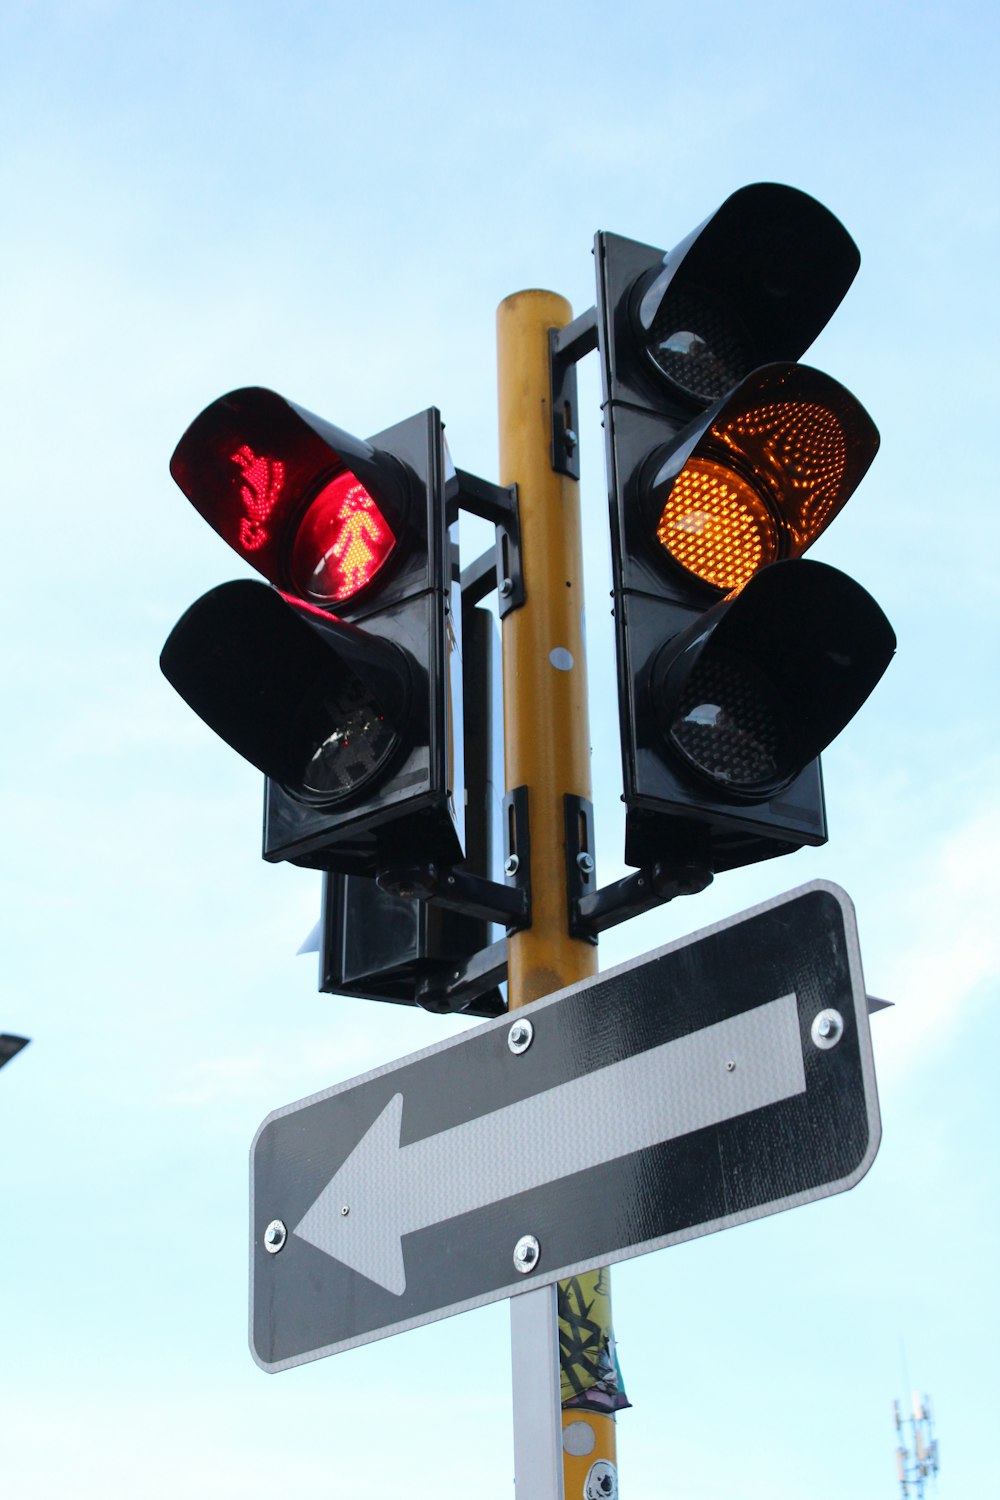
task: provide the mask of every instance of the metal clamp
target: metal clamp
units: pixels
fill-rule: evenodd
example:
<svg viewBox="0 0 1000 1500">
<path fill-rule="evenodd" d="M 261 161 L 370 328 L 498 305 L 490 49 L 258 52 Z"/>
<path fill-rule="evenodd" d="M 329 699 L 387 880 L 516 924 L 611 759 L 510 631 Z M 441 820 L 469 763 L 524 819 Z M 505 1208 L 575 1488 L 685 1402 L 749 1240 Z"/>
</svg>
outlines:
<svg viewBox="0 0 1000 1500">
<path fill-rule="evenodd" d="M 598 347 L 597 310 L 593 307 L 565 327 L 549 329 L 549 340 L 552 449 L 552 469 L 579 481 L 580 473 L 576 362 Z"/>
<path fill-rule="evenodd" d="M 681 896 L 694 894 L 706 888 L 712 881 L 712 872 L 697 864 L 670 865 L 665 862 L 657 862 L 603 888 L 596 889 L 593 860 L 593 809 L 590 801 L 566 793 L 564 797 L 566 872 L 569 910 L 568 929 L 571 936 L 595 943 L 600 932 Z"/>
<path fill-rule="evenodd" d="M 504 872 L 507 885 L 517 892 L 524 904 L 527 915 L 525 920 L 517 925 L 522 928 L 531 927 L 531 884 L 530 839 L 528 813 L 528 787 L 523 785 L 512 789 L 505 795 L 503 807 L 504 849 Z M 518 928 L 508 923 L 508 934 Z"/>
<path fill-rule="evenodd" d="M 464 601 L 476 604 L 496 587 L 499 597 L 499 611 L 501 618 L 510 610 L 524 604 L 525 598 L 517 491 L 516 485 L 501 487 L 461 469 L 455 471 L 459 487 L 457 499 L 460 507 L 492 523 L 495 527 L 496 539 L 494 551 L 484 554 L 462 572 L 461 583 Z"/>
<path fill-rule="evenodd" d="M 531 925 L 529 838 L 527 812 L 527 788 L 522 786 L 508 793 L 504 801 L 505 847 L 505 882 L 501 883 L 475 875 L 459 866 L 443 867 L 432 861 L 385 867 L 377 873 L 376 882 L 381 890 L 400 897 L 417 900 L 483 920 L 504 924 L 509 933 Z"/>
</svg>

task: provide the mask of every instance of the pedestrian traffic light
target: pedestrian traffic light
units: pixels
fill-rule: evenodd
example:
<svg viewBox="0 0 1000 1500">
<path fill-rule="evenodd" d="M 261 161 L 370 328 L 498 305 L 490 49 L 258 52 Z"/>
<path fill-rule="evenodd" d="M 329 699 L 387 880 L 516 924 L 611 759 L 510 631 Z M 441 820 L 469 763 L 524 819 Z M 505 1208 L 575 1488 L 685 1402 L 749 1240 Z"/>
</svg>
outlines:
<svg viewBox="0 0 1000 1500">
<path fill-rule="evenodd" d="M 795 363 L 828 321 L 856 274 L 860 257 L 844 227 L 817 201 L 786 186 L 759 184 L 742 189 L 671 252 L 608 234 L 597 235 L 598 336 L 603 372 L 626 829 L 627 863 L 672 865 L 690 870 L 694 889 L 716 872 L 825 841 L 827 834 L 819 755 L 855 714 L 889 663 L 896 641 L 876 602 L 846 574 L 802 557 L 862 481 L 878 447 L 877 429 L 854 396 L 820 371 Z"/>
<path fill-rule="evenodd" d="M 170 682 L 212 729 L 266 776 L 263 855 L 267 859 L 373 877 L 385 865 L 416 856 L 452 864 L 463 855 L 462 695 L 457 553 L 449 538 L 449 523 L 457 518 L 456 485 L 438 412 L 432 408 L 363 442 L 270 391 L 250 387 L 213 401 L 184 434 L 171 460 L 171 474 L 190 501 L 238 554 L 268 580 L 227 582 L 205 594 L 180 620 L 163 647 L 161 667 Z"/>
</svg>

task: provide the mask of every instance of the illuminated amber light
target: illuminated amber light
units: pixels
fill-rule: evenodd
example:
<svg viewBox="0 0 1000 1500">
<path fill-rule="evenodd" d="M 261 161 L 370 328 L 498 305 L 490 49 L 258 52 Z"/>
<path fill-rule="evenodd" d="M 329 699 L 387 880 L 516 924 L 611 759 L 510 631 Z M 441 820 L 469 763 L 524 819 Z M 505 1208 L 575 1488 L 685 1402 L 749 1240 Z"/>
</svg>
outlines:
<svg viewBox="0 0 1000 1500">
<path fill-rule="evenodd" d="M 345 471 L 326 484 L 309 507 L 296 534 L 291 564 L 292 581 L 303 598 L 325 602 L 336 602 L 349 598 L 366 586 L 385 563 L 397 540 L 374 499 L 353 473 Z"/>
<path fill-rule="evenodd" d="M 715 457 L 697 455 L 690 460 L 671 487 L 657 527 L 657 536 L 670 555 L 690 572 L 721 589 L 738 593 L 759 568 L 781 557 L 794 558 L 802 554 L 843 504 L 849 445 L 837 413 L 817 403 L 778 400 L 738 412 L 712 429 L 707 441 Z M 742 473 L 753 473 L 756 485 L 742 478 Z M 726 449 L 733 455 L 731 466 L 725 462 Z"/>
<path fill-rule="evenodd" d="M 841 422 L 833 410 L 811 402 L 775 401 L 735 415 L 723 427 L 714 429 L 712 437 L 752 462 L 753 468 L 773 487 L 780 507 L 781 519 L 789 534 L 785 556 L 799 556 L 823 529 L 844 500 L 843 485 L 848 460 L 848 445 Z"/>
<path fill-rule="evenodd" d="M 777 530 L 768 507 L 750 485 L 725 467 L 710 460 L 696 457 L 691 459 L 674 483 L 657 526 L 657 537 L 672 557 L 692 574 L 726 591 L 740 590 L 761 566 L 774 560 L 777 554 Z"/>
</svg>

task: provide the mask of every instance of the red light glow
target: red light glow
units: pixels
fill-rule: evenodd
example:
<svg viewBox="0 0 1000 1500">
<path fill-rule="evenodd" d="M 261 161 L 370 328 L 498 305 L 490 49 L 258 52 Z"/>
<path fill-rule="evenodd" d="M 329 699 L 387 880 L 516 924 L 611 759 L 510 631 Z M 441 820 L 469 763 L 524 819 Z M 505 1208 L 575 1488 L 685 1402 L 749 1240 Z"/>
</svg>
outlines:
<svg viewBox="0 0 1000 1500">
<path fill-rule="evenodd" d="M 383 566 L 395 546 L 396 538 L 372 496 L 351 471 L 345 471 L 327 483 L 306 511 L 295 537 L 291 562 L 291 577 L 294 588 L 304 599 L 330 603 L 350 598 L 366 586 Z"/>
<path fill-rule="evenodd" d="M 284 483 L 284 466 L 281 461 L 257 454 L 245 443 L 230 457 L 242 472 L 241 499 L 247 514 L 240 519 L 239 542 L 244 551 L 255 551 L 263 547 L 268 539 L 269 533 L 265 523 L 276 505 Z"/>
</svg>

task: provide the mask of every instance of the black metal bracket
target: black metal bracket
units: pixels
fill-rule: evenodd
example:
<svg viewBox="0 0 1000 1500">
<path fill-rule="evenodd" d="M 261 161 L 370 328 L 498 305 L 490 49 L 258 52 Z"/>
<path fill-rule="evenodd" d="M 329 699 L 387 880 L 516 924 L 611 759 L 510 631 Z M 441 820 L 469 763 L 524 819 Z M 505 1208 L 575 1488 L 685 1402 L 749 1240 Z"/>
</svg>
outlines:
<svg viewBox="0 0 1000 1500">
<path fill-rule="evenodd" d="M 496 533 L 495 550 L 484 554 L 462 572 L 463 599 L 467 590 L 482 589 L 470 602 L 477 603 L 496 587 L 499 597 L 499 611 L 501 618 L 510 610 L 523 604 L 525 599 L 517 489 L 515 484 L 503 488 L 461 469 L 455 471 L 459 486 L 458 503 L 460 507 L 492 523 Z"/>
<path fill-rule="evenodd" d="M 566 793 L 564 799 L 566 863 L 569 912 L 568 930 L 571 936 L 594 942 L 602 931 L 683 895 L 697 894 L 711 883 L 713 874 L 702 866 L 688 864 L 672 866 L 664 862 L 657 862 L 603 888 L 596 888 L 593 854 L 593 810 L 590 801 Z"/>
<path fill-rule="evenodd" d="M 457 867 L 443 867 L 433 862 L 417 862 L 388 867 L 378 872 L 376 879 L 380 889 L 403 898 L 420 900 L 476 918 L 506 925 L 507 933 L 531 926 L 530 869 L 527 810 L 527 787 L 518 787 L 505 797 L 505 883 L 495 882 Z"/>
<path fill-rule="evenodd" d="M 476 953 L 446 976 L 435 975 L 420 979 L 417 983 L 414 996 L 416 1004 L 427 1010 L 439 1013 L 462 1012 L 507 979 L 507 940 L 504 938 Z M 503 1014 L 498 1002 L 497 1014 Z M 481 1008 L 477 1013 L 484 1014 Z"/>
<path fill-rule="evenodd" d="M 564 794 L 566 880 L 568 903 L 568 930 L 571 936 L 597 944 L 597 929 L 591 930 L 581 923 L 579 913 L 581 900 L 596 891 L 596 865 L 594 851 L 593 807 L 590 801 L 572 794 Z"/>
<path fill-rule="evenodd" d="M 579 426 L 576 365 L 579 360 L 598 347 L 597 309 L 593 307 L 565 327 L 549 330 L 550 387 L 552 446 L 552 469 L 579 481 L 580 475 L 579 446 Z"/>
<path fill-rule="evenodd" d="M 376 878 L 379 889 L 404 898 L 425 901 L 434 906 L 452 910 L 475 918 L 504 924 L 511 930 L 529 925 L 528 901 L 520 889 L 474 875 L 458 867 L 444 867 L 430 863 L 391 867 L 379 872 Z"/>
<path fill-rule="evenodd" d="M 505 795 L 503 807 L 504 849 L 504 872 L 507 885 L 519 894 L 526 912 L 525 920 L 517 924 L 508 924 L 508 932 L 531 926 L 531 870 L 528 807 L 528 787 L 524 785 L 512 789 Z"/>
</svg>

